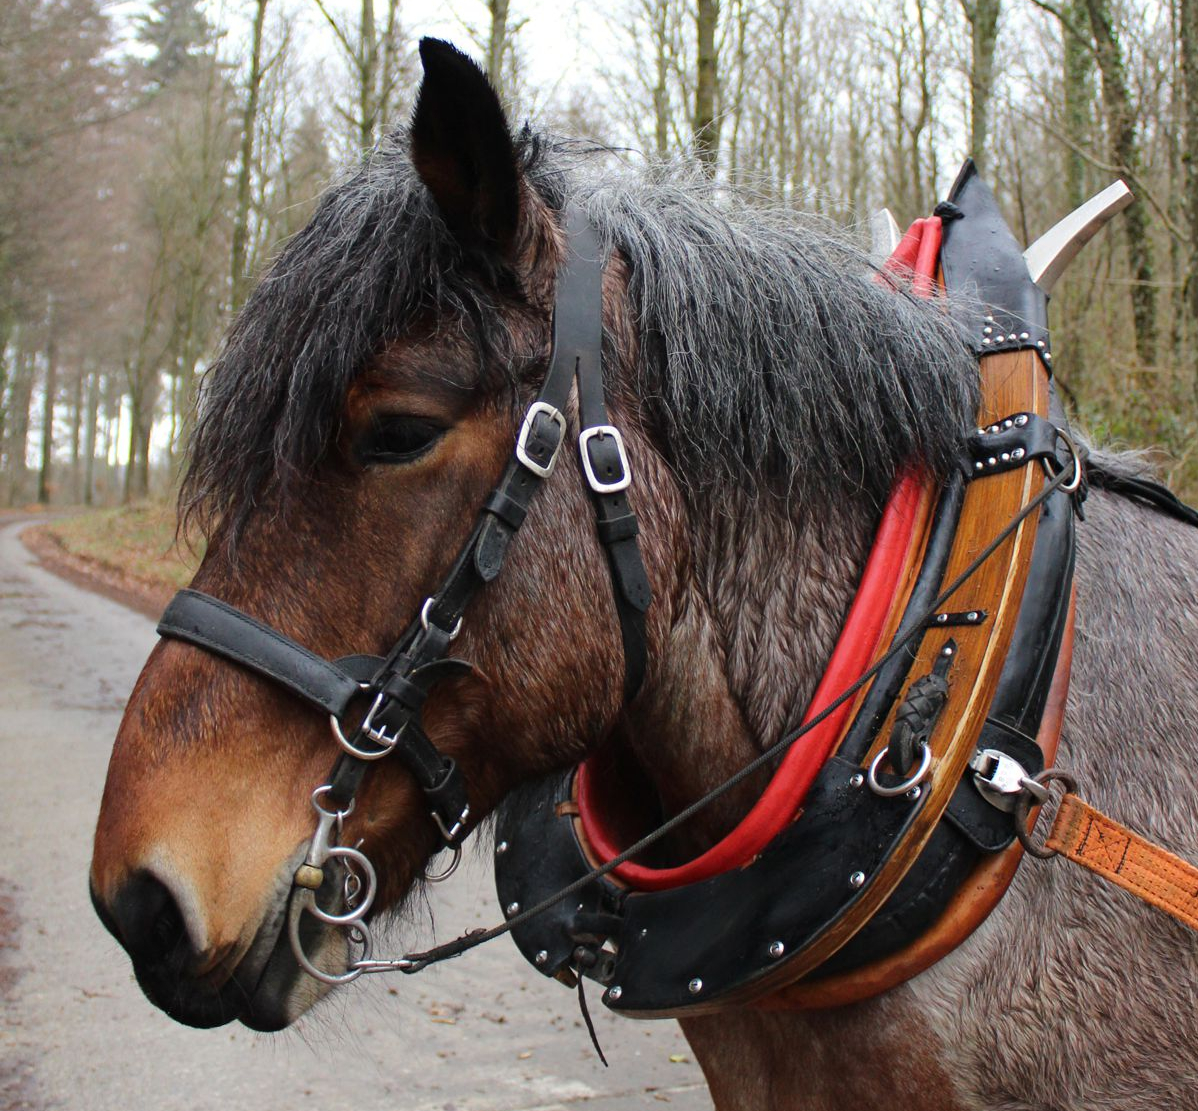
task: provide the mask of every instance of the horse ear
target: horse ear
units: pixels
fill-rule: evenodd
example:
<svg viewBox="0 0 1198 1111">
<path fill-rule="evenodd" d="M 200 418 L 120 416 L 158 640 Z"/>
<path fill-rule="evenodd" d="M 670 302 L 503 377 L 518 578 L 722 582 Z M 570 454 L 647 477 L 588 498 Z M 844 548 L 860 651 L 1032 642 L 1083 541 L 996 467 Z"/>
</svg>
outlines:
<svg viewBox="0 0 1198 1111">
<path fill-rule="evenodd" d="M 514 239 L 520 215 L 519 167 L 508 124 L 495 91 L 480 68 L 470 58 L 446 42 L 425 37 L 418 45 L 424 73 L 411 125 L 411 155 L 415 168 L 435 200 L 448 225 L 458 237 L 507 250 Z"/>
</svg>

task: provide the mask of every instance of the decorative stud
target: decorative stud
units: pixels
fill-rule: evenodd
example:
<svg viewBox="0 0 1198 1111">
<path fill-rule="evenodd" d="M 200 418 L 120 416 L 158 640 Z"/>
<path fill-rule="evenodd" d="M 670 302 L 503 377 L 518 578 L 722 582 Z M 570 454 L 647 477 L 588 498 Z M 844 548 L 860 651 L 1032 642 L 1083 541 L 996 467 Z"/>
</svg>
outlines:
<svg viewBox="0 0 1198 1111">
<path fill-rule="evenodd" d="M 915 801 L 921 797 L 922 791 L 921 786 L 917 785 L 906 792 L 906 797 L 908 800 Z"/>
<path fill-rule="evenodd" d="M 993 467 L 997 465 L 997 458 L 992 456 L 987 459 L 987 466 Z"/>
<path fill-rule="evenodd" d="M 983 463 L 979 461 L 980 462 L 975 462 L 974 467 L 975 471 L 983 471 Z"/>
<path fill-rule="evenodd" d="M 703 984 L 702 980 L 696 977 L 688 982 L 688 990 L 692 995 L 697 994 L 702 991 Z"/>
<path fill-rule="evenodd" d="M 866 876 L 863 871 L 858 870 L 853 872 L 849 878 L 849 883 L 852 888 L 857 889 L 861 888 L 865 884 Z"/>
<path fill-rule="evenodd" d="M 990 345 L 991 341 L 989 338 L 983 337 L 981 341 L 982 345 Z"/>
<path fill-rule="evenodd" d="M 1009 429 L 1013 427 L 1014 421 L 1010 418 L 1008 418 L 1003 421 L 1003 429 Z"/>
<path fill-rule="evenodd" d="M 852 775 L 849 780 L 849 785 L 854 788 L 859 788 L 863 786 L 865 777 L 864 777 L 863 773 L 857 772 Z"/>
<path fill-rule="evenodd" d="M 936 620 L 938 624 L 943 624 L 947 623 L 948 619 L 948 613 L 941 613 L 936 616 Z"/>
<path fill-rule="evenodd" d="M 1026 341 L 1030 338 L 1030 334 L 1027 331 L 1021 332 L 1019 337 L 1021 341 Z"/>
<path fill-rule="evenodd" d="M 944 646 L 940 654 L 945 657 L 950 657 L 954 655 L 955 651 L 954 647 L 950 644 Z"/>
<path fill-rule="evenodd" d="M 1019 414 L 1014 419 L 1015 425 L 1021 427 L 1027 425 L 1029 418 L 1027 414 Z"/>
<path fill-rule="evenodd" d="M 513 901 L 506 906 L 505 912 L 508 917 L 516 916 L 521 910 L 519 902 Z"/>
<path fill-rule="evenodd" d="M 782 956 L 785 951 L 785 944 L 780 940 L 774 940 L 768 947 L 769 956 L 776 959 Z"/>
<path fill-rule="evenodd" d="M 1036 342 L 1037 348 L 1043 350 L 1046 346 L 1045 340 L 1041 339 Z"/>
<path fill-rule="evenodd" d="M 980 615 L 979 611 L 973 610 L 975 611 L 969 611 L 967 615 L 967 620 L 971 622 L 976 622 L 980 620 Z"/>
<path fill-rule="evenodd" d="M 622 997 L 622 990 L 621 986 L 617 985 L 609 989 L 608 994 L 608 1002 L 616 1002 Z"/>
<path fill-rule="evenodd" d="M 1044 360 L 1049 363 L 1051 363 L 1052 359 L 1051 353 L 1046 351 L 1043 356 Z"/>
<path fill-rule="evenodd" d="M 495 853 L 498 857 L 504 854 L 508 851 L 509 846 L 507 840 L 498 842 L 495 848 Z"/>
<path fill-rule="evenodd" d="M 988 433 L 994 434 L 998 432 L 999 428 L 998 424 L 992 424 L 988 429 Z"/>
<path fill-rule="evenodd" d="M 984 335 L 991 335 L 993 330 L 991 326 L 987 325 L 982 330 Z"/>
<path fill-rule="evenodd" d="M 541 950 L 535 953 L 534 962 L 538 967 L 542 967 L 547 963 L 549 956 L 546 950 Z"/>
<path fill-rule="evenodd" d="M 1005 452 L 1000 455 L 1001 460 L 1005 463 L 1011 461 L 1011 455 L 1009 452 Z"/>
<path fill-rule="evenodd" d="M 1025 454 L 1024 448 L 1015 448 L 1011 454 L 1013 460 L 1019 460 L 1023 458 Z"/>
</svg>

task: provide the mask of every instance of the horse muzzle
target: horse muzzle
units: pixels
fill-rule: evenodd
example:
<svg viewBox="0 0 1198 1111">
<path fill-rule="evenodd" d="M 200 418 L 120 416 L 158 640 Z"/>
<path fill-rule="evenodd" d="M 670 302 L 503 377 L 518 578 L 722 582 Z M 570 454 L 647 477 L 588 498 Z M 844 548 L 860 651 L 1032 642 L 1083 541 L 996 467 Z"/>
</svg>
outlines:
<svg viewBox="0 0 1198 1111">
<path fill-rule="evenodd" d="M 148 1000 L 178 1022 L 198 1028 L 212 1028 L 237 1020 L 257 1031 L 274 1032 L 289 1026 L 330 990 L 329 986 L 303 974 L 291 951 L 286 928 L 292 876 L 307 847 L 302 845 L 279 869 L 266 913 L 244 941 L 212 945 L 203 944 L 204 924 L 184 883 L 146 867 L 133 872 L 106 899 L 89 883 L 93 907 L 104 926 L 129 954 L 137 981 Z M 312 915 L 304 915 L 300 925 L 305 949 L 320 966 L 335 974 L 348 966 L 348 946 L 343 931 L 332 929 Z M 327 880 L 329 892 L 320 892 L 322 902 L 340 887 L 340 878 L 332 872 Z"/>
</svg>

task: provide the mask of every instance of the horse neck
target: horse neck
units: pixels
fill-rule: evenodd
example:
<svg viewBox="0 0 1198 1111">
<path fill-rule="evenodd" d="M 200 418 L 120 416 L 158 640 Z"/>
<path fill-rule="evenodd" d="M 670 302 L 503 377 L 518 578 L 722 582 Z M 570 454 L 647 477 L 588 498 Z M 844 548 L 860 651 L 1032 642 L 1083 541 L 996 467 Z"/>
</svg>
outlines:
<svg viewBox="0 0 1198 1111">
<path fill-rule="evenodd" d="M 860 577 L 878 514 L 863 504 L 841 506 L 836 515 L 810 520 L 801 509 L 763 496 L 695 507 L 689 515 L 690 572 L 678 588 L 668 642 L 623 739 L 655 787 L 667 813 L 672 813 L 722 782 L 801 721 L 834 647 Z M 766 772 L 708 808 L 694 823 L 686 848 L 703 848 L 734 825 L 755 802 L 768 776 Z"/>
</svg>

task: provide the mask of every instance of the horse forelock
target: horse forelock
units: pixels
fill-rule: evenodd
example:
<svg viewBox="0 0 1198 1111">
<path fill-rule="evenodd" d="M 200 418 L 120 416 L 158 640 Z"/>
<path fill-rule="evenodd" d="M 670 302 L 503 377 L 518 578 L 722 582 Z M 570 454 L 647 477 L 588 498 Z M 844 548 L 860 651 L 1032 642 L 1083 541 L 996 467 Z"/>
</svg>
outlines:
<svg viewBox="0 0 1198 1111">
<path fill-rule="evenodd" d="M 573 199 L 586 210 L 607 249 L 618 252 L 628 273 L 627 292 L 638 354 L 623 386 L 636 400 L 684 488 L 697 495 L 725 487 L 753 493 L 770 490 L 811 509 L 849 497 L 881 504 L 899 467 L 916 460 L 941 473 L 951 467 L 976 407 L 976 373 L 949 315 L 889 284 L 873 281 L 874 266 L 844 232 L 810 217 L 751 203 L 683 169 L 587 174 L 588 148 L 526 131 L 517 142 L 528 189 L 551 212 Z M 504 368 L 513 339 L 500 307 L 519 280 L 501 265 L 488 270 L 456 243 L 411 164 L 405 132 L 396 131 L 323 198 L 311 222 L 284 248 L 239 315 L 206 379 L 180 505 L 202 527 L 244 520 L 270 482 L 282 491 L 310 478 L 338 432 L 340 412 L 349 385 L 383 347 L 421 319 L 450 318 L 466 328 L 478 353 L 479 388 L 512 385 L 519 371 Z"/>
</svg>

